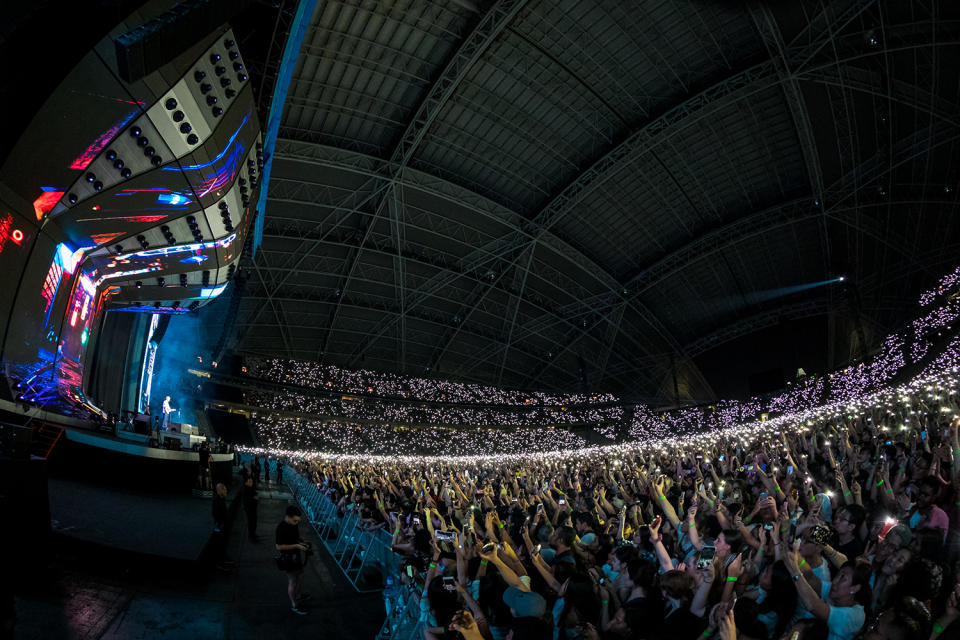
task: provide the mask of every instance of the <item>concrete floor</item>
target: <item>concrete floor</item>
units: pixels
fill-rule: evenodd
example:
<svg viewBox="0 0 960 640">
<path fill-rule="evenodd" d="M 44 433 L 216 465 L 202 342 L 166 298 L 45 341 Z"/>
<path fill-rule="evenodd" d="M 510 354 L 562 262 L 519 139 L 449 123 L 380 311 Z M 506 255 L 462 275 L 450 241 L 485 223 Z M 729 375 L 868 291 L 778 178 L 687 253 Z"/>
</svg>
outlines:
<svg viewBox="0 0 960 640">
<path fill-rule="evenodd" d="M 23 584 L 17 590 L 17 620 L 14 639 L 99 639 L 122 640 L 163 638 L 216 640 L 266 638 L 374 639 L 385 617 L 380 594 L 359 594 L 350 586 L 307 524 L 301 524 L 301 533 L 317 550 L 305 574 L 304 590 L 313 596 L 310 615 L 294 616 L 286 596 L 286 575 L 276 569 L 273 559 L 274 528 L 281 519 L 290 495 L 275 486 L 273 491 L 263 491 L 259 511 L 259 545 L 249 542 L 242 508 L 235 514 L 227 550 L 237 567 L 229 573 L 203 568 L 194 563 L 149 558 L 57 537 L 50 569 L 31 585 Z"/>
</svg>

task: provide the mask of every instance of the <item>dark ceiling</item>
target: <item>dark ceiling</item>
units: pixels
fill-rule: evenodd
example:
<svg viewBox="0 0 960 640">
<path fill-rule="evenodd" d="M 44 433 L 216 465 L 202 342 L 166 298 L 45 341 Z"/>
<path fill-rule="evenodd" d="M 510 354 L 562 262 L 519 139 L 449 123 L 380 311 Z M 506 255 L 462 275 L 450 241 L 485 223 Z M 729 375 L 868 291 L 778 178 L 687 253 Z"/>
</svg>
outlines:
<svg viewBox="0 0 960 640">
<path fill-rule="evenodd" d="M 392 2 L 319 0 L 293 73 L 273 162 L 262 245 L 245 269 L 232 343 L 239 352 L 310 360 L 350 367 L 435 375 L 510 387 L 573 390 L 581 386 L 662 401 L 711 400 L 737 363 L 710 357 L 724 344 L 751 351 L 751 368 L 779 367 L 785 341 L 809 368 L 837 366 L 875 346 L 910 315 L 916 292 L 955 264 L 960 235 L 957 223 L 960 23 L 956 2 L 839 2 L 602 1 Z M 266 53 L 259 67 L 269 91 L 290 13 L 254 33 Z M 847 281 L 791 292 L 788 288 L 841 276 Z"/>
</svg>

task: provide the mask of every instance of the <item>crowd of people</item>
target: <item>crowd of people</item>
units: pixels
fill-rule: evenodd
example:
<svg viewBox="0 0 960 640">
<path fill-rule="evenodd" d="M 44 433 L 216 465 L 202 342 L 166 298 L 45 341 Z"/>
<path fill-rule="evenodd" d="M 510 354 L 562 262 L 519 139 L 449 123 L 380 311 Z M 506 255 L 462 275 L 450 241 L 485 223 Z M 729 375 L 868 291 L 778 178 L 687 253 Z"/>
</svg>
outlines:
<svg viewBox="0 0 960 640">
<path fill-rule="evenodd" d="M 282 383 L 285 387 L 247 391 L 246 403 L 258 408 L 256 422 L 262 428 L 261 439 L 274 447 L 335 452 L 390 452 L 389 447 L 369 446 L 401 428 L 459 426 L 513 430 L 585 427 L 593 431 L 599 440 L 618 441 L 625 435 L 630 440 L 691 434 L 734 427 L 762 416 L 789 416 L 811 407 L 850 402 L 889 386 L 912 367 L 925 366 L 931 355 L 941 351 L 960 315 L 960 298 L 951 295 L 960 279 L 960 269 L 944 277 L 935 289 L 922 293 L 915 318 L 902 329 L 887 336 L 873 357 L 825 375 L 802 376 L 790 382 L 784 390 L 761 397 L 721 400 L 715 403 L 658 412 L 646 405 L 628 402 L 612 394 L 546 394 L 363 370 L 351 371 L 333 366 L 291 360 L 248 358 L 245 371 L 250 378 Z M 336 428 L 337 423 L 352 424 L 357 436 L 353 441 L 338 440 L 337 434 L 351 430 Z M 313 428 L 286 430 L 284 426 L 305 424 L 302 420 L 288 420 L 290 414 L 299 414 L 312 421 Z M 471 446 L 457 450 L 466 453 L 482 450 L 482 439 Z M 338 448 L 329 448 L 325 442 L 341 442 Z M 332 432 L 325 432 L 321 425 L 334 425 Z M 307 432 L 319 440 L 302 440 Z M 382 426 L 368 429 L 369 423 L 377 423 Z M 369 438 L 357 435 L 369 431 Z M 510 451 L 499 446 L 495 451 Z"/>
<path fill-rule="evenodd" d="M 488 439 L 466 447 L 452 431 L 293 419 L 277 430 L 316 429 L 301 440 L 313 446 L 283 451 L 283 441 L 251 453 L 282 455 L 346 513 L 357 512 L 363 529 L 387 531 L 402 568 L 386 592 L 388 623 L 400 607 L 417 612 L 425 639 L 528 640 L 712 639 L 729 640 L 935 640 L 960 635 L 960 378 L 960 337 L 949 337 L 960 309 L 945 287 L 922 296 L 920 316 L 903 332 L 889 336 L 873 359 L 827 376 L 803 379 L 772 398 L 735 401 L 659 414 L 637 406 L 615 445 L 588 446 L 582 441 L 537 442 L 538 427 L 524 440 L 493 428 L 470 431 Z M 277 548 L 292 566 L 302 566 L 303 541 L 277 531 Z M 295 573 L 289 572 L 291 605 L 301 615 Z M 299 508 L 289 507 L 286 524 L 299 524 Z"/>
<path fill-rule="evenodd" d="M 311 362 L 274 358 L 248 357 L 245 361 L 246 374 L 251 377 L 308 388 L 328 390 L 359 395 L 460 404 L 490 404 L 519 407 L 533 405 L 553 406 L 608 403 L 617 401 L 616 396 L 609 394 L 559 394 L 543 392 L 510 390 L 486 385 L 460 383 L 447 380 L 410 376 L 366 370 L 353 370 Z"/>
<path fill-rule="evenodd" d="M 344 421 L 265 415 L 252 416 L 251 423 L 264 446 L 277 450 L 300 450 L 309 449 L 337 453 L 352 453 L 363 452 L 376 455 L 398 454 L 403 455 L 475 455 L 502 449 L 514 451 L 571 449 L 587 446 L 584 438 L 564 429 L 548 428 L 520 428 L 509 430 L 484 428 L 460 429 L 433 427 L 411 427 L 369 423 L 363 424 Z"/>
<path fill-rule="evenodd" d="M 466 640 L 612 638 L 846 640 L 850 638 L 929 639 L 960 633 L 957 580 L 960 534 L 960 452 L 957 396 L 935 382 L 938 386 L 901 388 L 898 406 L 857 404 L 850 414 L 728 432 L 636 448 L 578 450 L 555 454 L 430 458 L 323 456 L 298 460 L 298 471 L 325 489 L 342 510 L 359 509 L 365 528 L 387 528 L 404 567 L 398 578 L 417 594 L 427 640 L 463 636 Z"/>
<path fill-rule="evenodd" d="M 407 402 L 369 398 L 320 395 L 294 390 L 279 392 L 275 390 L 251 390 L 244 393 L 246 404 L 262 409 L 316 415 L 337 416 L 347 420 L 369 420 L 406 425 L 455 426 L 493 426 L 500 427 L 593 424 L 613 423 L 623 420 L 625 409 L 621 405 L 598 406 L 594 404 L 550 406 L 533 405 L 523 406 L 511 405 L 458 405 L 446 402 Z"/>
</svg>

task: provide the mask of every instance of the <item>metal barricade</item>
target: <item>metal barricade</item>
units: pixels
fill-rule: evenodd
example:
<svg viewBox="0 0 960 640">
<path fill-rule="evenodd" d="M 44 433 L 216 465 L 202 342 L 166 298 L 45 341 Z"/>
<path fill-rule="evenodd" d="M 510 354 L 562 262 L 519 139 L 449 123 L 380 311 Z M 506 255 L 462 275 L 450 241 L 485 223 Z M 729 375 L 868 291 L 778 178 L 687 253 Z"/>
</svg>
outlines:
<svg viewBox="0 0 960 640">
<path fill-rule="evenodd" d="M 422 636 L 425 624 L 420 620 L 420 595 L 411 585 L 398 587 L 402 593 L 396 600 L 388 606 L 387 616 L 377 636 L 377 640 L 413 640 Z"/>
<path fill-rule="evenodd" d="M 388 575 L 399 576 L 399 559 L 391 550 L 392 537 L 384 530 L 363 530 L 360 515 L 351 504 L 342 516 L 337 506 L 322 489 L 299 474 L 292 467 L 286 466 L 284 478 L 296 502 L 301 506 L 315 532 L 353 587 L 362 592 L 380 591 L 383 587 L 368 588 L 362 580 L 366 569 L 375 569 L 379 574 L 384 585 Z"/>
</svg>

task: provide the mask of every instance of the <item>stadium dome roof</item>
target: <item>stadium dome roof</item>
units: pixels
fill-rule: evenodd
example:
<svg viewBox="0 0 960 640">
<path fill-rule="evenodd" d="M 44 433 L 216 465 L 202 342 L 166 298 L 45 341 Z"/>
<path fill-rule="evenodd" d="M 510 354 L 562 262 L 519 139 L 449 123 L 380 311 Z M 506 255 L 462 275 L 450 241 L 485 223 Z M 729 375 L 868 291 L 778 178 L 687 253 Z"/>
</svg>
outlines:
<svg viewBox="0 0 960 640">
<path fill-rule="evenodd" d="M 293 71 L 273 160 L 262 243 L 238 291 L 233 346 L 239 352 L 444 377 L 512 387 L 569 390 L 582 386 L 649 399 L 710 400 L 733 363 L 723 346 L 778 364 L 787 343 L 806 356 L 791 369 L 823 370 L 864 354 L 907 316 L 919 290 L 955 264 L 960 235 L 956 224 L 958 175 L 960 21 L 953 3 L 821 2 L 423 1 L 378 1 L 318 2 Z M 268 100 L 292 13 L 282 10 L 262 64 L 261 102 Z"/>
</svg>

